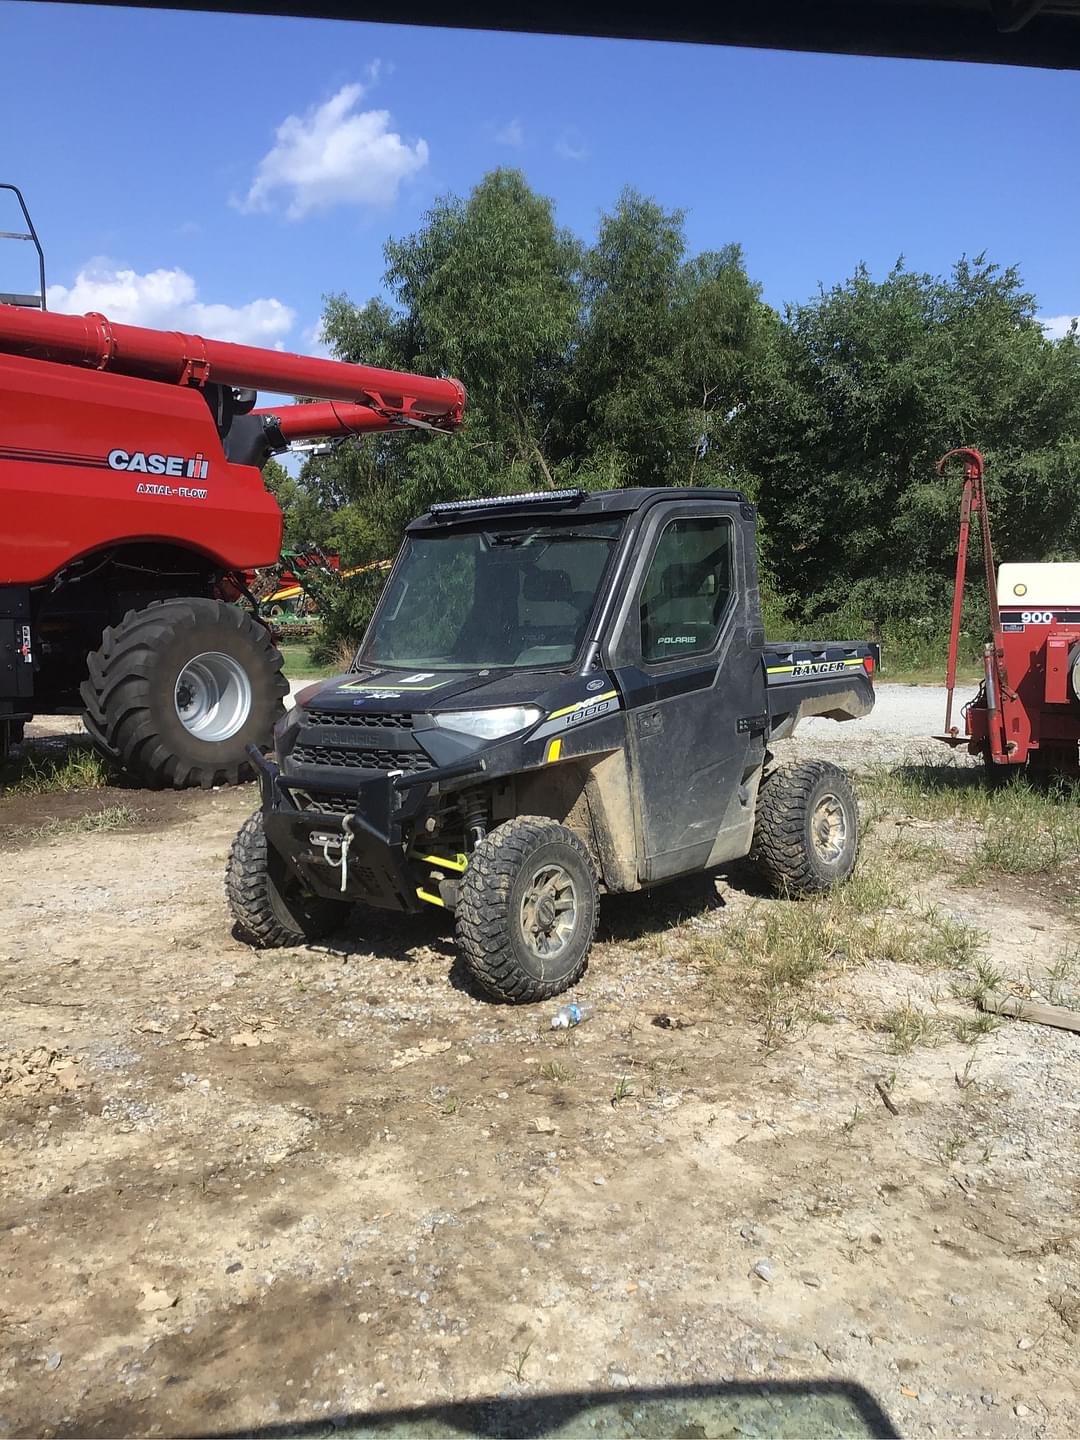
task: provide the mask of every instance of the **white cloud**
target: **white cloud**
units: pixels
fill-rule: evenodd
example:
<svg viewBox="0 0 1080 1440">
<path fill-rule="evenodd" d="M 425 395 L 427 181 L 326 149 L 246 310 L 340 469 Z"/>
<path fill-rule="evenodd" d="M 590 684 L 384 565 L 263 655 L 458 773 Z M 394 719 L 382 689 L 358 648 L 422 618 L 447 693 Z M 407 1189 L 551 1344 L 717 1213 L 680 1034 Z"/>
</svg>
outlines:
<svg viewBox="0 0 1080 1440">
<path fill-rule="evenodd" d="M 289 115 L 277 128 L 275 146 L 260 160 L 253 182 L 239 208 L 246 211 L 267 211 L 276 193 L 283 190 L 288 199 L 286 214 L 291 219 L 300 219 L 311 211 L 344 204 L 386 207 L 395 201 L 401 183 L 428 164 L 428 145 L 422 138 L 411 146 L 390 128 L 391 116 L 387 110 L 356 110 L 366 88 L 361 83 L 345 85 L 327 102 L 310 108 L 304 115 Z"/>
<path fill-rule="evenodd" d="M 334 359 L 338 358 L 330 348 L 323 331 L 323 323 L 321 318 L 313 324 L 305 328 L 302 333 L 302 354 L 319 358 Z"/>
<path fill-rule="evenodd" d="M 520 119 L 514 118 L 497 131 L 494 138 L 497 144 L 514 148 L 521 148 L 524 143 L 524 134 Z"/>
<path fill-rule="evenodd" d="M 282 337 L 293 327 L 295 312 L 276 298 L 260 298 L 238 306 L 200 301 L 195 280 L 182 269 L 158 269 L 144 274 L 117 267 L 104 260 L 91 261 L 79 271 L 72 286 L 49 285 L 47 295 L 50 309 L 70 313 L 101 312 L 115 322 L 200 333 L 207 337 L 245 343 L 280 347 Z"/>
<path fill-rule="evenodd" d="M 1065 336 L 1074 323 L 1080 324 L 1080 316 L 1062 315 L 1055 317 L 1039 317 L 1039 322 L 1048 338 L 1056 340 Z"/>
<path fill-rule="evenodd" d="M 590 152 L 585 145 L 579 132 L 572 128 L 564 130 L 554 146 L 555 153 L 562 158 L 570 161 L 581 162 L 589 158 Z"/>
</svg>

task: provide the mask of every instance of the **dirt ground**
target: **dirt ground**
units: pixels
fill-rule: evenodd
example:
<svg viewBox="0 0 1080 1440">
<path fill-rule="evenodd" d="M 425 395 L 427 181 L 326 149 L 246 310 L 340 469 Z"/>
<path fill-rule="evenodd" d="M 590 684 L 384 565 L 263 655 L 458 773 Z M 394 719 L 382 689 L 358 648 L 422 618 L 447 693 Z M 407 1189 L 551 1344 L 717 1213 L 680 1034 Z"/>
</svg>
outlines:
<svg viewBox="0 0 1080 1440">
<path fill-rule="evenodd" d="M 347 1429 L 356 1414 L 474 1397 L 718 1382 L 857 1382 L 904 1436 L 1062 1436 L 1080 1433 L 1076 1380 L 1080 1323 L 1080 1036 L 1010 1021 L 972 1045 L 951 1037 L 895 1055 L 874 1018 L 907 999 L 948 1016 L 966 1013 L 941 975 L 882 959 L 832 977 L 824 1004 L 772 1049 L 749 1002 L 716 980 L 694 941 L 770 906 L 740 874 L 604 903 L 601 941 L 575 998 L 595 1005 L 595 1017 L 569 1033 L 546 1028 L 552 1007 L 512 1009 L 485 1004 L 463 982 L 442 917 L 402 923 L 363 916 L 328 947 L 259 956 L 232 939 L 221 885 L 226 848 L 257 797 L 251 788 L 205 795 L 121 792 L 135 820 L 112 833 L 41 832 L 42 819 L 66 820 L 116 799 L 105 792 L 0 802 L 0 1433 L 14 1435 L 210 1434 L 323 1422 Z M 999 881 L 973 890 L 940 873 L 923 882 L 925 896 L 986 932 L 989 957 L 1008 978 L 1029 976 L 1075 938 L 1075 915 L 1049 889 Z M 907 824 L 901 815 L 878 822 L 871 847 Z M 687 1434 L 767 1433 L 701 1425 Z"/>
</svg>

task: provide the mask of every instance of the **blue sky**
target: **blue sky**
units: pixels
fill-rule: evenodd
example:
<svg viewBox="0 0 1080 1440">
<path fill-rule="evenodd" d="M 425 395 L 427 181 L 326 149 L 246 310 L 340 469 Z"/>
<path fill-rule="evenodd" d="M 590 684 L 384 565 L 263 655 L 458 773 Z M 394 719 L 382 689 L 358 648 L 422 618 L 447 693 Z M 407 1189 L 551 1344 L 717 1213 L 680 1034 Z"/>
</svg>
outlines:
<svg viewBox="0 0 1080 1440">
<path fill-rule="evenodd" d="M 939 271 L 965 252 L 1019 265 L 1047 318 L 1080 313 L 1080 143 L 1080 74 L 771 52 L 324 22 L 68 7 L 0 0 L 0 51 L 6 58 L 0 105 L 0 177 L 23 185 L 45 242 L 56 309 L 102 308 L 116 319 L 174 326 L 296 349 L 310 348 L 323 292 L 343 290 L 360 300 L 380 289 L 383 239 L 415 229 L 435 195 L 466 191 L 496 164 L 514 165 L 556 202 L 559 221 L 587 237 L 627 183 L 686 214 L 693 249 L 739 241 L 767 299 L 778 306 L 846 277 L 861 259 L 881 275 L 902 252 L 913 267 Z M 0 246 L 0 288 L 21 288 L 30 277 L 25 254 Z"/>
</svg>

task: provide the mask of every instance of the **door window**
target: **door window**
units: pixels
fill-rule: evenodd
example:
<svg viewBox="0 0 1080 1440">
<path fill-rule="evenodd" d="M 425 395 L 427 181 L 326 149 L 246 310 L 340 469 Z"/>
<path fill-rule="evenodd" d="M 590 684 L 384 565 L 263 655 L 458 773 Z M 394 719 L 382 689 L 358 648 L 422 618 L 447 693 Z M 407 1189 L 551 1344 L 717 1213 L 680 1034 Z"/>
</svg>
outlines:
<svg viewBox="0 0 1080 1440">
<path fill-rule="evenodd" d="M 640 595 L 641 658 L 649 664 L 706 653 L 714 647 L 734 593 L 734 527 L 731 518 L 715 516 L 673 519 L 663 529 Z"/>
</svg>

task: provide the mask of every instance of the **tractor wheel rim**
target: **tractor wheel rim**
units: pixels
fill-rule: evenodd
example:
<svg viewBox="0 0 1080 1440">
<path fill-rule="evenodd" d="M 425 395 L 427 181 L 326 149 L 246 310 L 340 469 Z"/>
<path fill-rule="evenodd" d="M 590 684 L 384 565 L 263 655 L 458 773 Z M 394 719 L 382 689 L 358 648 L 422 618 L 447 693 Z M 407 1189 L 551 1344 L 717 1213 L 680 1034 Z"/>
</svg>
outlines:
<svg viewBox="0 0 1080 1440">
<path fill-rule="evenodd" d="M 574 880 L 562 866 L 556 863 L 548 863 L 536 869 L 523 893 L 520 908 L 520 919 L 522 934 L 531 953 L 542 962 L 555 958 L 566 949 L 576 929 L 578 917 L 578 898 Z"/>
<path fill-rule="evenodd" d="M 843 805 L 835 795 L 827 794 L 820 798 L 811 816 L 810 832 L 812 841 L 819 857 L 827 863 L 835 863 L 841 856 L 845 848 L 848 832 L 847 816 Z"/>
<path fill-rule="evenodd" d="M 199 739 L 213 743 L 229 739 L 241 730 L 251 713 L 252 703 L 251 682 L 243 666 L 234 658 L 219 652 L 205 652 L 188 661 L 177 678 L 174 690 L 174 701 L 177 715 L 186 730 Z"/>
</svg>

